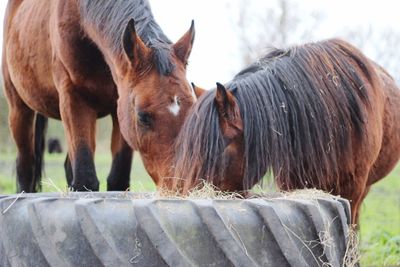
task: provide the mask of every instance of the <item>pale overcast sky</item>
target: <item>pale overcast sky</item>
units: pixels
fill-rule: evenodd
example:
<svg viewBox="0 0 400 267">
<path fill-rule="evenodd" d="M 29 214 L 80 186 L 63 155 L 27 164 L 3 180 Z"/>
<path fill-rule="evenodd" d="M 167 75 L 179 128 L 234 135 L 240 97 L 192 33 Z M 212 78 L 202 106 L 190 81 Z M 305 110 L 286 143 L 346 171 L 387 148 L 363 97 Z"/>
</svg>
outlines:
<svg viewBox="0 0 400 267">
<path fill-rule="evenodd" d="M 241 69 L 238 48 L 235 42 L 235 28 L 232 22 L 227 4 L 236 0 L 150 0 L 155 18 L 170 39 L 175 41 L 190 27 L 190 21 L 194 18 L 196 25 L 196 38 L 190 62 L 187 79 L 207 88 L 213 87 L 216 81 L 225 82 L 229 81 L 235 73 Z M 297 0 L 298 4 L 305 10 L 311 9 L 322 12 L 325 18 L 322 30 L 318 35 L 320 39 L 340 36 L 340 31 L 350 26 L 370 24 L 384 28 L 389 27 L 400 32 L 399 2 L 394 0 L 369 1 L 365 0 Z M 0 7 L 1 21 L 3 18 L 7 0 L 0 0 Z M 249 0 L 255 2 L 269 0 Z"/>
</svg>

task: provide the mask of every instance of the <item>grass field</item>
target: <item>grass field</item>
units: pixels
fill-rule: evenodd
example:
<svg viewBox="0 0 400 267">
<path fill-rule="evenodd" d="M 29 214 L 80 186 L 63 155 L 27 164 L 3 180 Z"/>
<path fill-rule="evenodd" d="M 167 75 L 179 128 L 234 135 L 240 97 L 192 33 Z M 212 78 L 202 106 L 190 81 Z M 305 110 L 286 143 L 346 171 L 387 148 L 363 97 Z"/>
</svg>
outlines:
<svg viewBox="0 0 400 267">
<path fill-rule="evenodd" d="M 56 187 L 61 190 L 66 190 L 67 186 L 63 165 L 65 158 L 65 154 L 47 154 L 45 157 L 45 164 L 44 177 L 42 183 L 42 190 L 45 192 L 49 192 L 56 191 Z M 16 191 L 15 172 L 15 156 L 6 155 L 8 156 L 0 155 L 0 193 L 11 193 Z M 133 191 L 151 191 L 155 190 L 155 186 L 151 179 L 145 170 L 138 155 L 135 155 L 131 175 L 131 187 Z M 105 154 L 96 155 L 95 161 L 97 174 L 100 181 L 100 191 L 106 191 L 106 180 L 111 164 L 111 159 L 109 153 L 103 153 Z M 54 185 L 49 185 L 49 183 L 54 183 Z"/>
<path fill-rule="evenodd" d="M 360 248 L 362 255 L 361 262 L 363 266 L 400 266 L 400 166 L 398 166 L 390 175 L 373 186 L 362 207 L 361 222 L 361 235 Z M 66 185 L 63 167 L 64 155 L 46 155 L 45 177 L 43 180 L 43 191 L 49 192 L 53 191 L 66 190 Z M 8 155 L 0 154 L 0 193 L 5 194 L 14 193 L 16 189 L 15 176 L 15 155 L 6 154 Z M 131 187 L 133 191 L 151 191 L 155 190 L 155 186 L 141 164 L 140 157 L 135 154 L 131 177 Z M 97 171 L 100 181 L 100 191 L 106 191 L 106 179 L 110 166 L 110 157 L 108 153 L 96 154 L 96 163 Z"/>
</svg>

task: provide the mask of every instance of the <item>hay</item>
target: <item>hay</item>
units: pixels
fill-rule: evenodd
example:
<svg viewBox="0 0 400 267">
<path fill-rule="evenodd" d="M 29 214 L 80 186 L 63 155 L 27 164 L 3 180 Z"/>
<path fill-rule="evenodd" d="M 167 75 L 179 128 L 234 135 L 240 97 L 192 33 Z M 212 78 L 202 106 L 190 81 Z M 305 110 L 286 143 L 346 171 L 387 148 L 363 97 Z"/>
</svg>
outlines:
<svg viewBox="0 0 400 267">
<path fill-rule="evenodd" d="M 25 192 L 23 190 L 21 193 L 17 195 L 17 196 L 12 202 L 6 209 L 2 211 L 2 214 L 5 214 L 10 208 L 11 210 L 11 208 L 16 202 Z"/>
<path fill-rule="evenodd" d="M 223 192 L 213 185 L 204 181 L 203 180 L 200 184 L 191 190 L 186 195 L 182 195 L 179 191 L 170 190 L 166 189 L 161 189 L 156 192 L 154 196 L 155 198 L 160 199 L 205 199 L 225 200 L 230 199 L 244 199 L 243 195 L 235 192 Z"/>
<path fill-rule="evenodd" d="M 282 196 L 282 198 L 292 199 L 296 199 L 313 200 L 320 198 L 335 200 L 336 200 L 341 197 L 339 196 L 335 196 L 323 191 L 316 189 L 303 189 L 299 190 L 295 190 L 290 192 L 281 192 Z"/>
<path fill-rule="evenodd" d="M 72 191 L 73 193 L 72 189 L 67 186 L 64 190 L 63 190 L 57 186 L 51 178 L 47 178 L 42 181 L 41 182 L 41 183 L 43 187 L 47 187 L 56 192 L 61 194 L 62 197 L 65 197 L 68 196 Z"/>
<path fill-rule="evenodd" d="M 224 192 L 219 190 L 213 185 L 209 183 L 203 182 L 197 187 L 190 191 L 187 197 L 187 198 L 192 199 L 243 199 L 243 197 L 241 194 L 233 192 Z"/>
<path fill-rule="evenodd" d="M 265 192 L 260 186 L 256 191 L 252 191 L 240 193 L 236 192 L 225 192 L 220 190 L 212 184 L 202 180 L 200 184 L 191 190 L 186 195 L 182 195 L 179 191 L 162 188 L 153 193 L 131 193 L 129 187 L 126 191 L 118 193 L 116 198 L 129 199 L 138 199 L 143 198 L 147 199 L 151 198 L 158 199 L 213 199 L 217 200 L 248 199 L 254 199 L 258 198 L 263 199 L 273 199 L 277 198 L 294 199 L 315 200 L 321 198 L 337 200 L 341 196 L 334 196 L 320 190 L 314 189 L 306 189 L 296 190 L 289 192 L 274 192 L 269 190 Z M 47 178 L 42 181 L 42 185 L 57 193 L 60 193 L 61 197 L 72 197 L 76 191 L 74 191 L 69 187 L 62 189 L 56 185 L 51 178 Z M 91 190 L 87 190 L 86 194 L 81 194 L 81 198 L 89 198 L 96 197 Z"/>
<path fill-rule="evenodd" d="M 356 225 L 350 225 L 349 228 L 347 235 L 346 253 L 345 254 L 343 262 L 343 267 L 355 267 L 360 266 L 359 261 L 360 263 L 361 256 L 359 250 L 359 237 Z"/>
</svg>

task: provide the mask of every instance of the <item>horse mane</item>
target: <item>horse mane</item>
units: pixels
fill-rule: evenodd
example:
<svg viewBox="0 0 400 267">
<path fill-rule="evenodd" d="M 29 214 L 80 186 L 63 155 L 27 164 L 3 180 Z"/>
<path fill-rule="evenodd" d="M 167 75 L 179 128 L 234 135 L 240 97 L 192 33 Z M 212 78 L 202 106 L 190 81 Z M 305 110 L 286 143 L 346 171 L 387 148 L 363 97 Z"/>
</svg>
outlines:
<svg viewBox="0 0 400 267">
<path fill-rule="evenodd" d="M 110 43 L 110 48 L 114 54 L 119 54 L 123 53 L 122 39 L 123 33 L 130 19 L 134 18 L 136 31 L 146 45 L 152 49 L 152 53 L 153 63 L 156 67 L 159 73 L 167 76 L 172 73 L 175 67 L 171 60 L 171 46 L 172 42 L 168 39 L 154 19 L 149 2 L 146 0 L 115 0 L 111 1 L 95 0 L 80 0 L 80 8 L 81 16 L 85 24 L 89 25 L 95 28 L 102 36 L 106 36 Z"/>
<path fill-rule="evenodd" d="M 370 104 L 370 97 L 368 91 L 377 81 L 375 70 L 369 60 L 358 50 L 344 41 L 335 39 L 293 47 L 285 50 L 275 49 L 247 68 L 238 73 L 226 86 L 234 95 L 239 106 L 244 127 L 244 170 L 243 189 L 249 189 L 267 173 L 272 173 L 283 190 L 298 187 L 317 187 L 328 190 L 339 181 L 339 175 L 348 175 L 350 180 L 355 168 L 350 160 L 353 153 L 353 143 L 364 138 L 365 113 Z M 223 157 L 225 142 L 220 129 L 217 111 L 214 101 L 215 90 L 211 90 L 196 103 L 184 124 L 176 143 L 175 177 L 185 178 L 187 183 L 204 179 L 218 184 L 222 181 L 213 181 L 214 177 L 222 177 L 229 161 Z M 341 169 L 347 173 L 339 173 L 339 165 Z"/>
</svg>

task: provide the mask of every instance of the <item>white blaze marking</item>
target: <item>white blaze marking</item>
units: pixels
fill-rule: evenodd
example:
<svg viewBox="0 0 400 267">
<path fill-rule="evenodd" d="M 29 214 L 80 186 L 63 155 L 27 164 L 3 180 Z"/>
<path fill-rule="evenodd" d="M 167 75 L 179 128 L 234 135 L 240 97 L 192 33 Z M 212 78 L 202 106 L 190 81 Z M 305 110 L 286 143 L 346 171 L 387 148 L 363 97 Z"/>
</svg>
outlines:
<svg viewBox="0 0 400 267">
<path fill-rule="evenodd" d="M 180 107 L 178 103 L 178 99 L 176 95 L 174 98 L 174 102 L 168 107 L 169 111 L 175 116 L 179 115 Z"/>
</svg>

